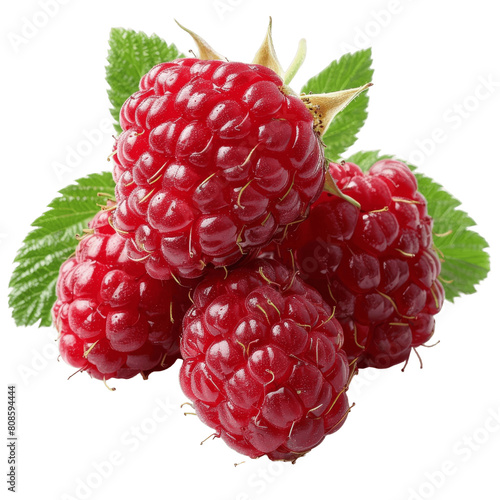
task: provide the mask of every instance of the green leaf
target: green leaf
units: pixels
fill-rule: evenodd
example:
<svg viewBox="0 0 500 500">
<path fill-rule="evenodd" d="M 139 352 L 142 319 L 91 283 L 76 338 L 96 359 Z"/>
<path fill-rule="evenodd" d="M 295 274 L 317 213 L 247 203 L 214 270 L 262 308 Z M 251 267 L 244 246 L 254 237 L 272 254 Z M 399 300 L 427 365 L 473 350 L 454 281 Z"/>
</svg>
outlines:
<svg viewBox="0 0 500 500">
<path fill-rule="evenodd" d="M 470 228 L 476 225 L 475 221 L 459 208 L 462 203 L 444 190 L 443 186 L 423 174 L 415 172 L 419 190 L 427 200 L 428 211 L 434 221 L 434 244 L 442 261 L 442 268 L 440 276 L 447 300 L 453 302 L 455 298 L 461 294 L 471 294 L 476 291 L 475 286 L 488 275 L 490 267 L 490 261 L 489 254 L 484 250 L 489 246 L 484 238 Z M 378 160 L 395 157 L 388 155 L 380 155 L 378 150 L 355 153 L 347 161 L 357 164 L 365 172 Z M 416 170 L 416 166 L 406 163 L 412 170 Z"/>
<path fill-rule="evenodd" d="M 14 261 L 18 264 L 13 273 L 10 282 L 9 306 L 13 309 L 12 314 L 17 325 L 31 326 L 41 319 L 40 326 L 51 326 L 51 309 L 56 299 L 55 288 L 60 266 L 74 252 L 77 242 L 75 236 L 81 233 L 88 223 L 98 211 L 97 203 L 103 203 L 103 198 L 98 198 L 98 193 L 114 193 L 114 184 L 111 173 L 104 172 L 79 179 L 60 191 L 61 196 L 54 199 L 49 205 L 49 210 L 33 222 L 34 229 L 27 236 Z"/>
<path fill-rule="evenodd" d="M 106 68 L 106 79 L 109 85 L 108 94 L 112 107 L 110 111 L 116 121 L 115 126 L 116 131 L 120 133 L 119 117 L 120 109 L 128 97 L 138 90 L 141 77 L 157 64 L 184 57 L 173 44 L 169 45 L 155 34 L 149 36 L 142 32 L 138 32 L 121 28 L 113 28 L 110 34 L 108 58 L 108 64 Z"/>
<path fill-rule="evenodd" d="M 484 250 L 489 246 L 485 239 L 477 233 L 469 229 L 477 223 L 464 212 L 458 208 L 462 203 L 444 190 L 442 186 L 423 174 L 416 173 L 419 189 L 428 201 L 428 210 L 434 221 L 434 243 L 443 261 L 440 275 L 447 299 L 451 301 L 462 293 L 469 294 L 476 292 L 475 286 L 488 275 L 490 267 L 489 254 Z"/>
<path fill-rule="evenodd" d="M 353 163 L 357 165 L 366 173 L 372 165 L 376 162 L 382 159 L 391 158 L 391 155 L 380 155 L 379 149 L 374 151 L 362 151 L 354 154 L 349 157 L 346 161 Z"/>
<path fill-rule="evenodd" d="M 371 48 L 343 55 L 338 61 L 333 62 L 321 72 L 306 83 L 300 92 L 307 93 L 325 93 L 359 87 L 371 81 L 373 76 Z M 367 92 L 363 92 L 336 117 L 322 138 L 326 146 L 326 156 L 332 160 L 338 159 L 356 141 L 357 136 L 367 117 L 367 109 L 369 100 Z"/>
</svg>

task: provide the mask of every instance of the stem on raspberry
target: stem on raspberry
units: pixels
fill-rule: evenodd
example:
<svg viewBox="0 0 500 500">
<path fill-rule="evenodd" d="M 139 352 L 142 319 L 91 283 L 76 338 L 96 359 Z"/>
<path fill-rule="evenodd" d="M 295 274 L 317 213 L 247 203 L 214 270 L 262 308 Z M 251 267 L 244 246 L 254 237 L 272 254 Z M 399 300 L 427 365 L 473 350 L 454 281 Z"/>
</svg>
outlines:
<svg viewBox="0 0 500 500">
<path fill-rule="evenodd" d="M 79 373 L 85 370 L 86 368 L 87 367 L 82 367 L 80 368 L 71 375 L 69 376 L 67 380 L 69 380 L 75 375 L 78 373 Z"/>
<path fill-rule="evenodd" d="M 201 442 L 200 445 L 202 445 L 208 440 L 211 438 L 216 439 L 214 438 L 219 437 L 217 433 L 214 433 L 210 435 Z"/>
<path fill-rule="evenodd" d="M 440 276 L 438 276 L 438 279 L 442 282 L 446 284 L 451 284 L 455 281 L 453 280 L 447 280 L 443 278 Z"/>
<path fill-rule="evenodd" d="M 100 192 L 96 194 L 98 197 L 102 197 L 109 201 L 116 202 L 116 199 L 114 194 L 107 193 L 103 192 Z"/>
<path fill-rule="evenodd" d="M 86 358 L 87 358 L 89 354 L 95 346 L 96 346 L 100 339 L 99 339 L 93 343 L 83 354 L 83 357 Z"/>
<path fill-rule="evenodd" d="M 413 349 L 419 360 L 420 365 L 420 369 L 423 369 L 423 363 L 422 359 L 420 355 L 414 346 Z"/>
<path fill-rule="evenodd" d="M 107 158 L 107 160 L 108 162 L 112 160 L 110 159 L 115 156 L 118 152 L 118 150 L 116 150 L 112 152 Z"/>
<path fill-rule="evenodd" d="M 112 392 L 115 391 L 116 391 L 116 388 L 112 387 L 111 387 L 107 384 L 106 379 L 107 378 L 103 377 L 103 381 L 105 386 L 108 390 Z"/>
<path fill-rule="evenodd" d="M 433 344 L 429 345 L 423 344 L 420 345 L 423 347 L 430 348 L 434 347 L 440 343 L 442 341 L 440 340 L 439 340 Z"/>
</svg>

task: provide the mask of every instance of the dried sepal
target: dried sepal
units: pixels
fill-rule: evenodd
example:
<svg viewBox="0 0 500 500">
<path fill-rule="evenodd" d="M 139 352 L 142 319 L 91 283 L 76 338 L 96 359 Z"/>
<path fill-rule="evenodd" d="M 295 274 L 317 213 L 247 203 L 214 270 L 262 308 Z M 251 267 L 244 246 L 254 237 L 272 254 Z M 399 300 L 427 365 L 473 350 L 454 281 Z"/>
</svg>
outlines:
<svg viewBox="0 0 500 500">
<path fill-rule="evenodd" d="M 270 18 L 266 36 L 261 46 L 258 50 L 253 60 L 253 63 L 265 66 L 277 73 L 281 78 L 285 78 L 285 73 L 277 57 L 272 38 L 272 18 Z"/>
<path fill-rule="evenodd" d="M 215 51 L 205 40 L 195 33 L 182 25 L 176 20 L 175 21 L 178 26 L 185 31 L 192 37 L 196 44 L 198 49 L 199 55 L 199 59 L 204 60 L 227 60 L 226 58 Z"/>
<path fill-rule="evenodd" d="M 334 118 L 338 114 L 354 99 L 361 93 L 369 88 L 372 84 L 368 83 L 358 88 L 344 90 L 322 94 L 305 94 L 300 96 L 300 98 L 308 108 L 314 118 L 314 129 L 321 137 L 325 133 Z"/>
</svg>

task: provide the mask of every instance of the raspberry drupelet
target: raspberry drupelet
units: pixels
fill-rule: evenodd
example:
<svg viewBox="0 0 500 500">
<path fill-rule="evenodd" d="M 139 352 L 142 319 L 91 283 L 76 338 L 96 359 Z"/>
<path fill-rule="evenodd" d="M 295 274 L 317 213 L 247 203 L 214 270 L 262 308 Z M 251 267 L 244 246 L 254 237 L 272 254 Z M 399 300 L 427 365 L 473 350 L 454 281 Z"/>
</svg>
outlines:
<svg viewBox="0 0 500 500">
<path fill-rule="evenodd" d="M 202 421 L 213 429 L 232 448 L 253 458 L 266 455 L 273 460 L 294 461 L 322 442 L 325 437 L 341 427 L 349 410 L 346 392 L 349 374 L 347 357 L 342 349 L 343 336 L 342 328 L 319 293 L 304 283 L 295 273 L 274 260 L 258 259 L 225 275 L 223 270 L 212 271 L 195 289 L 193 305 L 184 318 L 181 353 L 184 360 L 180 377 L 182 387 Z"/>
<path fill-rule="evenodd" d="M 269 68 L 256 64 L 186 58 L 158 65 L 142 78 L 139 91 L 132 95 L 121 108 L 120 122 L 124 132 L 117 139 L 114 172 L 117 202 L 113 223 L 118 233 L 127 239 L 127 253 L 133 259 L 143 261 L 149 274 L 159 279 L 200 277 L 212 267 L 230 266 L 285 233 L 288 227 L 307 217 L 310 204 L 321 194 L 325 172 L 325 162 L 320 138 L 314 127 L 313 115 L 299 97 L 292 95 L 280 77 Z"/>
<path fill-rule="evenodd" d="M 344 328 L 345 342 L 344 347 L 350 361 L 356 360 L 358 367 L 386 368 L 407 360 L 412 349 L 426 343 L 434 333 L 434 315 L 440 311 L 444 300 L 444 290 L 438 278 L 440 271 L 440 260 L 433 246 L 432 220 L 427 211 L 425 198 L 417 191 L 417 180 L 408 167 L 399 161 L 381 160 L 374 164 L 365 175 L 358 166 L 351 163 L 330 163 L 330 172 L 340 190 L 360 204 L 359 208 L 345 199 L 325 192 L 314 205 L 307 221 L 300 225 L 293 238 L 286 239 L 273 249 L 287 261 L 293 258 L 302 278 L 321 292 L 326 301 L 335 307 L 336 316 Z"/>
<path fill-rule="evenodd" d="M 57 300 L 53 308 L 53 321 L 59 333 L 59 347 L 62 358 L 72 366 L 88 373 L 96 379 L 129 378 L 141 373 L 145 379 L 149 373 L 169 368 L 179 357 L 179 339 L 183 316 L 190 303 L 186 289 L 182 288 L 173 280 L 161 281 L 151 278 L 146 272 L 143 263 L 131 261 L 126 255 L 125 242 L 108 223 L 109 211 L 104 210 L 98 213 L 89 225 L 89 229 L 79 243 L 74 256 L 68 259 L 61 267 L 57 285 Z"/>
</svg>

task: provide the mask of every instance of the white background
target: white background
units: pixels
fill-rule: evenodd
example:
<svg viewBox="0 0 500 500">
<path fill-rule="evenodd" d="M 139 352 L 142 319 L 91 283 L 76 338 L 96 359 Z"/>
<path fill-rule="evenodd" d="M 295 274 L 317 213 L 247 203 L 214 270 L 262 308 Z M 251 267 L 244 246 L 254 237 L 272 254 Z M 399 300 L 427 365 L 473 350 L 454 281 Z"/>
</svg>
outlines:
<svg viewBox="0 0 500 500">
<path fill-rule="evenodd" d="M 498 296 L 499 277 L 498 184 L 500 86 L 498 10 L 492 0 L 460 2 L 445 0 L 307 1 L 234 0 L 174 2 L 155 0 L 131 1 L 61 0 L 55 13 L 19 43 L 28 22 L 44 20 L 39 0 L 3 2 L 0 15 L 2 64 L 1 93 L 1 309 L 2 425 L 0 435 L 6 433 L 6 384 L 18 384 L 19 452 L 18 499 L 200 498 L 229 500 L 326 498 L 392 500 L 500 498 L 500 392 Z M 110 27 L 121 26 L 158 34 L 184 51 L 195 48 L 190 38 L 173 23 L 174 17 L 205 37 L 219 51 L 231 59 L 249 61 L 263 38 L 269 14 L 273 16 L 276 49 L 286 67 L 301 37 L 308 39 L 309 57 L 293 83 L 296 88 L 350 48 L 373 47 L 375 75 L 370 95 L 370 116 L 354 149 L 377 149 L 411 159 L 459 198 L 491 245 L 492 271 L 477 293 L 446 304 L 438 319 L 436 337 L 442 343 L 431 349 L 419 349 L 425 363 L 422 371 L 413 355 L 404 374 L 398 367 L 382 372 L 365 372 L 351 385 L 351 399 L 357 403 L 343 428 L 297 464 L 272 464 L 266 458 L 232 466 L 244 459 L 219 440 L 198 444 L 212 432 L 193 416 L 184 417 L 179 405 L 185 401 L 177 382 L 179 364 L 149 380 L 114 381 L 115 393 L 83 374 L 66 381 L 73 369 L 56 361 L 53 329 L 16 328 L 7 307 L 7 289 L 14 256 L 31 224 L 60 189 L 78 177 L 109 168 L 106 158 L 112 147 L 104 71 Z M 98 142 L 61 174 L 54 166 L 67 163 L 68 148 L 80 148 L 92 130 Z M 7 449 L 1 446 L 0 471 L 7 471 Z M 2 479 L 2 497 L 8 486 Z"/>
</svg>

